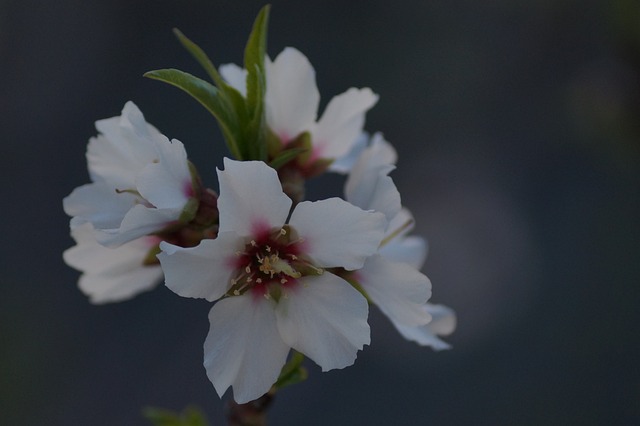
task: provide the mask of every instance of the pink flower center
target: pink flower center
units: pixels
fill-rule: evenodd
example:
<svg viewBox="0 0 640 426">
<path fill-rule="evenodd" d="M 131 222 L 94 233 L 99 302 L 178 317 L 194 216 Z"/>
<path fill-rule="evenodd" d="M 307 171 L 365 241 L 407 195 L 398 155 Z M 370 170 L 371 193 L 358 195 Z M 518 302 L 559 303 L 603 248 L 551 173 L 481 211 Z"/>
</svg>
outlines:
<svg viewBox="0 0 640 426">
<path fill-rule="evenodd" d="M 304 243 L 302 239 L 298 238 L 294 230 L 287 225 L 281 228 L 269 229 L 256 232 L 253 238 L 245 245 L 244 250 L 237 252 L 233 262 L 236 273 L 231 281 L 230 295 L 240 295 L 250 290 L 254 295 L 260 295 L 268 298 L 272 297 L 277 300 L 285 288 L 296 285 L 298 279 L 305 275 L 322 273 L 321 269 L 314 267 L 303 253 Z"/>
</svg>

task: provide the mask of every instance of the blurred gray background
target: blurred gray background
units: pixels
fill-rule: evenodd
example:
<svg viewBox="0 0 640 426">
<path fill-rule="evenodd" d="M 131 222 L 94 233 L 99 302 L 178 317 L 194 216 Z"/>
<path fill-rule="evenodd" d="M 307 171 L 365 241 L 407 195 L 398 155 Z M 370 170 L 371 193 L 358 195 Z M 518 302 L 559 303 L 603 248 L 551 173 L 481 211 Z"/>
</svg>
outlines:
<svg viewBox="0 0 640 426">
<path fill-rule="evenodd" d="M 640 424 L 639 320 L 640 104 L 640 3 L 632 0 L 590 1 L 282 1 L 273 1 L 268 50 L 272 58 L 287 45 L 302 50 L 315 67 L 323 104 L 351 86 L 369 86 L 380 95 L 380 102 L 368 115 L 366 129 L 383 132 L 399 151 L 398 169 L 392 173 L 405 202 L 417 218 L 416 232 L 428 238 L 431 250 L 424 270 L 434 284 L 433 301 L 447 304 L 458 312 L 459 328 L 448 340 L 455 349 L 440 354 L 404 341 L 375 309 L 371 312 L 372 340 L 352 367 L 324 374 L 310 362 L 310 380 L 280 393 L 269 415 L 273 425 L 615 425 Z M 181 139 L 209 186 L 216 188 L 215 170 L 226 151 L 214 120 L 195 101 L 174 88 L 141 77 L 146 70 L 174 67 L 205 76 L 174 38 L 170 29 L 177 27 L 202 46 L 216 63 L 239 62 L 253 20 L 262 1 L 4 0 L 0 2 L 0 158 L 2 208 L 0 266 L 0 423 L 8 425 L 146 425 L 140 408 L 150 405 L 181 409 L 192 402 L 205 409 L 213 425 L 223 424 L 223 405 L 202 368 L 202 345 L 207 332 L 210 303 L 179 298 L 162 286 L 125 303 L 93 307 L 75 286 L 79 274 L 62 263 L 61 252 L 72 244 L 61 200 L 75 187 L 88 182 L 84 153 L 96 120 L 118 115 L 127 99 L 136 102 L 148 120 L 171 138 Z M 343 181 L 337 176 L 312 181 L 311 199 L 339 194 Z"/>
</svg>

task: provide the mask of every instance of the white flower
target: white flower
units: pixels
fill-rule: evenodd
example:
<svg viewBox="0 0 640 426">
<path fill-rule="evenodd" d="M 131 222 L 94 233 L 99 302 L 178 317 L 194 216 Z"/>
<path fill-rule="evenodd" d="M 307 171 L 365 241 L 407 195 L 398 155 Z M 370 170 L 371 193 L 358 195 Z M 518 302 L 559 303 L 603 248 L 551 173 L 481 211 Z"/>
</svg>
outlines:
<svg viewBox="0 0 640 426">
<path fill-rule="evenodd" d="M 414 223 L 412 215 L 408 210 L 401 207 L 400 196 L 388 173 L 393 170 L 397 157 L 394 148 L 379 134 L 375 134 L 368 146 L 356 148 L 359 152 L 356 160 L 344 160 L 345 169 L 351 170 L 345 186 L 345 198 L 352 203 L 364 209 L 383 212 L 389 221 L 382 244 L 377 254 L 367 259 L 363 268 L 352 275 L 369 297 L 391 321 L 401 334 L 407 339 L 439 350 L 450 347 L 436 336 L 451 333 L 455 327 L 455 313 L 445 306 L 426 303 L 431 295 L 431 284 L 427 277 L 419 272 L 426 258 L 427 248 L 425 240 L 419 237 L 407 236 Z"/>
<path fill-rule="evenodd" d="M 92 183 L 77 188 L 63 200 L 64 211 L 74 218 L 72 224 L 89 222 L 95 227 L 98 243 L 113 247 L 163 229 L 169 224 L 178 220 L 193 191 L 192 182 L 184 146 L 177 139 L 171 142 L 155 128 L 147 123 L 139 109 L 131 102 L 127 102 L 120 116 L 95 122 L 100 134 L 90 140 L 87 150 L 87 162 Z"/>
<path fill-rule="evenodd" d="M 150 250 L 158 244 L 158 239 L 153 237 L 143 237 L 124 244 L 116 248 L 107 248 L 97 243 L 94 231 L 90 223 L 85 223 L 72 228 L 71 234 L 77 244 L 64 252 L 63 257 L 68 265 L 83 272 L 79 280 L 79 287 L 90 299 L 92 303 L 99 304 L 122 301 L 131 298 L 140 293 L 154 288 L 160 281 L 162 277 L 162 271 L 159 264 L 145 265 L 144 262 Z"/>
<path fill-rule="evenodd" d="M 272 61 L 267 57 L 265 63 L 266 75 L 265 112 L 268 126 L 281 140 L 285 145 L 304 131 L 311 133 L 313 149 L 310 161 L 322 158 L 335 159 L 347 154 L 352 148 L 363 128 L 366 113 L 379 99 L 369 88 L 358 89 L 352 88 L 330 100 L 321 117 L 317 120 L 320 97 L 315 79 L 315 71 L 306 57 L 296 49 L 287 47 Z M 233 63 L 220 66 L 220 73 L 227 82 L 242 94 L 246 95 L 246 71 Z"/>
<path fill-rule="evenodd" d="M 197 247 L 183 248 L 161 242 L 162 253 L 158 255 L 164 271 L 167 287 L 182 296 L 203 298 L 212 301 L 222 298 L 213 307 L 209 316 L 211 327 L 205 343 L 205 368 L 220 397 L 232 385 L 236 402 L 242 403 L 255 399 L 266 393 L 277 378 L 291 348 L 303 353 L 322 367 L 323 371 L 346 367 L 354 362 L 357 351 L 370 342 L 369 327 L 367 323 L 368 307 L 365 298 L 343 279 L 329 272 L 325 268 L 339 267 L 352 270 L 362 267 L 365 259 L 375 253 L 383 236 L 385 220 L 382 214 L 362 210 L 338 198 L 298 204 L 285 225 L 292 202 L 283 192 L 276 172 L 262 162 L 241 162 L 225 159 L 225 171 L 219 171 L 220 195 L 218 202 L 220 217 L 220 229 L 217 239 L 202 241 Z"/>
</svg>

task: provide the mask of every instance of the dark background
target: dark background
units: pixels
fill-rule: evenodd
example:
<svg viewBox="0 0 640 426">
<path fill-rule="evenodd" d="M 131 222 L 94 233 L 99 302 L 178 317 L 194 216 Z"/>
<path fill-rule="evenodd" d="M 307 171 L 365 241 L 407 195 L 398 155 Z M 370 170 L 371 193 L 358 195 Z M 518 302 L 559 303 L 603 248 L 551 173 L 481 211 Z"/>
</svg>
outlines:
<svg viewBox="0 0 640 426">
<path fill-rule="evenodd" d="M 417 218 L 416 232 L 429 239 L 430 253 L 424 270 L 434 284 L 433 300 L 453 307 L 458 312 L 459 328 L 448 340 L 455 349 L 440 354 L 404 341 L 377 311 L 371 310 L 372 345 L 361 352 L 354 367 L 323 374 L 311 363 L 309 381 L 280 393 L 269 415 L 273 425 L 497 425 L 621 425 L 640 424 L 639 320 L 640 104 L 640 6 L 636 0 L 588 1 L 289 1 L 273 1 L 268 50 L 272 58 L 286 46 L 297 46 L 314 64 L 323 104 L 351 86 L 369 86 L 382 97 L 368 116 L 366 129 L 383 132 L 399 151 L 399 167 L 393 174 L 405 202 Z M 145 71 L 170 66 L 205 76 L 170 33 L 175 26 L 200 44 L 217 64 L 241 61 L 244 42 L 262 1 L 0 0 L 0 161 L 2 209 L 0 259 L 0 424 L 14 425 L 146 425 L 140 409 L 151 404 L 180 410 L 192 402 L 204 408 L 214 425 L 222 424 L 222 404 L 202 368 L 202 345 L 208 329 L 208 302 L 179 298 L 163 287 L 120 304 L 93 307 L 75 286 L 79 274 L 64 264 L 60 253 L 72 244 L 61 200 L 75 187 L 88 182 L 84 154 L 95 120 L 118 115 L 126 100 L 133 100 L 164 134 L 181 140 L 209 185 L 216 188 L 215 172 L 225 152 L 216 124 L 204 109 L 177 89 L 141 77 Z M 342 179 L 333 176 L 312 182 L 311 198 L 338 195 Z"/>
</svg>

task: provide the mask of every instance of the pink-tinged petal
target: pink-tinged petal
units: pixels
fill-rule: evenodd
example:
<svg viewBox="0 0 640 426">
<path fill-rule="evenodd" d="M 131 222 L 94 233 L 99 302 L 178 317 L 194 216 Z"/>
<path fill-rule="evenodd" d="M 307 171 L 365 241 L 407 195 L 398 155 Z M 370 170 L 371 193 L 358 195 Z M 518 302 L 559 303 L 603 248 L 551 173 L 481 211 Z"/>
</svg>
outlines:
<svg viewBox="0 0 640 426">
<path fill-rule="evenodd" d="M 136 182 L 136 187 L 140 194 L 156 208 L 170 208 L 183 209 L 191 194 L 186 191 L 191 188 L 191 178 L 185 148 L 181 142 L 175 139 L 171 142 L 165 140 L 157 145 L 158 155 L 158 161 L 147 164 L 137 177 Z"/>
<path fill-rule="evenodd" d="M 220 219 L 220 231 L 234 231 L 242 236 L 249 236 L 255 234 L 255 232 L 282 226 L 286 221 L 292 202 L 283 192 L 276 171 L 260 161 L 236 161 L 224 158 L 225 171 L 218 170 L 220 193 L 218 204 Z"/>
<path fill-rule="evenodd" d="M 375 255 L 367 259 L 363 268 L 357 271 L 356 276 L 359 283 L 370 298 L 386 316 L 402 324 L 413 326 L 426 324 L 432 319 L 424 309 L 424 305 L 431 295 L 431 283 L 426 276 L 407 264 L 388 261 L 380 255 Z"/>
<path fill-rule="evenodd" d="M 267 125 L 286 143 L 304 131 L 310 130 L 316 118 L 320 98 L 315 79 L 315 72 L 308 60 L 303 54 L 294 48 L 287 47 L 271 63 L 267 58 L 265 62 L 266 72 L 266 87 L 265 102 Z"/>
<path fill-rule="evenodd" d="M 242 96 L 246 97 L 246 83 L 247 71 L 235 64 L 231 63 L 221 65 L 218 69 L 219 73 L 228 84 L 240 92 Z"/>
<path fill-rule="evenodd" d="M 143 262 L 148 252 L 154 244 L 147 239 L 139 239 L 123 245 L 115 249 L 111 249 L 100 245 L 96 242 L 92 226 L 88 223 L 72 228 L 72 236 L 76 240 L 77 245 L 65 251 L 63 257 L 66 263 L 83 273 L 79 281 L 79 287 L 92 303 L 99 304 L 123 301 L 131 298 L 142 292 L 152 289 L 159 283 L 162 276 L 162 271 L 159 265 L 144 266 Z"/>
<path fill-rule="evenodd" d="M 354 363 L 358 351 L 370 343 L 370 330 L 367 322 L 368 306 L 365 298 L 344 280 L 326 271 L 322 276 L 302 278 L 297 285 L 286 289 L 286 296 L 280 298 L 276 310 L 278 328 L 285 343 L 314 360 L 325 371 L 348 366 Z"/>
<path fill-rule="evenodd" d="M 389 260 L 395 262 L 403 262 L 418 270 L 421 269 L 424 264 L 427 254 L 427 244 L 424 238 L 416 236 L 409 236 L 398 240 L 394 240 L 380 248 L 379 253 L 380 255 Z"/>
<path fill-rule="evenodd" d="M 400 324 L 393 321 L 392 322 L 396 328 L 405 339 L 415 342 L 422 346 L 428 346 L 436 350 L 451 349 L 450 345 L 439 338 L 438 335 L 446 336 L 454 331 L 456 326 L 456 316 L 453 310 L 443 305 L 426 304 L 424 308 L 432 317 L 432 321 L 424 326 L 413 327 Z"/>
<path fill-rule="evenodd" d="M 365 119 L 365 112 L 374 106 L 378 99 L 377 95 L 367 88 L 361 89 L 351 88 L 344 93 L 333 98 L 327 106 L 321 118 L 312 131 L 312 138 L 313 144 L 322 158 L 338 158 L 348 153 L 352 148 L 357 138 L 362 131 Z"/>
<path fill-rule="evenodd" d="M 183 248 L 164 242 L 159 245 L 163 252 L 157 255 L 165 275 L 165 285 L 179 296 L 195 298 L 203 298 L 209 301 L 215 301 L 224 295 L 230 287 L 230 282 L 235 271 L 234 258 L 236 251 L 243 249 L 244 244 L 240 238 L 233 232 L 220 233 L 216 239 L 203 239 L 197 247 Z"/>
<path fill-rule="evenodd" d="M 85 221 L 90 222 L 97 228 L 111 229 L 119 227 L 125 215 L 138 201 L 138 197 L 129 193 L 119 193 L 111 186 L 105 183 L 94 183 L 81 186 L 73 190 L 71 194 L 63 199 L 63 207 L 66 214 L 73 217 L 78 217 Z"/>
<path fill-rule="evenodd" d="M 332 198 L 314 202 L 305 201 L 297 205 L 292 215 L 289 223 L 303 239 L 305 253 L 312 258 L 315 264 L 322 267 L 342 267 L 349 270 L 361 268 L 366 258 L 376 252 L 383 236 L 386 220 L 382 213 L 366 212 L 339 198 Z"/>
<path fill-rule="evenodd" d="M 204 364 L 208 376 L 221 398 L 229 386 L 233 387 L 235 401 L 241 404 L 254 400 L 265 394 L 276 381 L 290 349 L 281 339 L 276 326 L 276 320 L 272 301 L 259 297 L 255 297 L 249 293 L 242 296 L 230 297 L 219 301 L 211 310 L 209 316 L 211 327 L 204 344 Z"/>
</svg>

